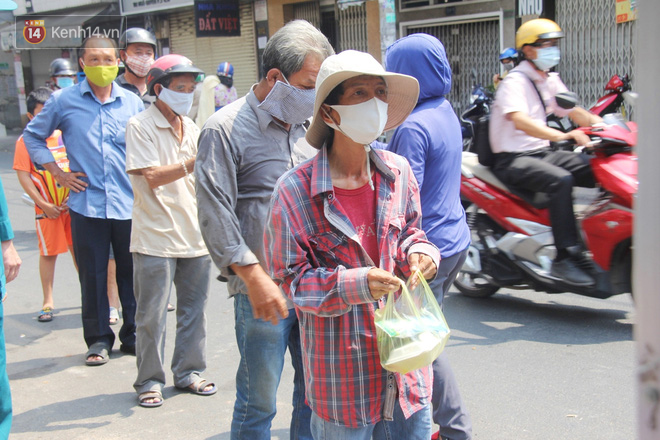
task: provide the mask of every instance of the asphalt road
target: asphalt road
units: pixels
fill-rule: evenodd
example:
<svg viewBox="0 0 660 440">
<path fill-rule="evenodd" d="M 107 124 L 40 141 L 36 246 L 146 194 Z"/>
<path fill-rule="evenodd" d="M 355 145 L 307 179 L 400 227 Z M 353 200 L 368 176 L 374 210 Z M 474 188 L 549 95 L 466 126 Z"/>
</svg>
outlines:
<svg viewBox="0 0 660 440">
<path fill-rule="evenodd" d="M 551 439 L 618 440 L 635 438 L 634 349 L 632 329 L 634 317 L 632 301 L 626 295 L 600 301 L 568 294 L 550 295 L 526 291 L 504 291 L 491 298 L 479 300 L 467 298 L 452 290 L 445 304 L 446 317 L 453 332 L 447 349 L 473 421 L 475 440 L 542 440 Z M 120 353 L 116 346 L 107 365 L 91 368 L 84 365 L 85 348 L 81 331 L 79 280 L 69 255 L 58 258 L 55 283 L 55 319 L 50 323 L 40 323 L 35 319 L 41 304 L 41 290 L 38 273 L 38 252 L 32 210 L 20 201 L 22 191 L 11 168 L 11 143 L 0 143 L 0 174 L 5 187 L 18 250 L 24 262 L 18 279 L 8 286 L 9 295 L 5 303 L 5 325 L 9 376 L 11 381 L 15 414 L 11 439 L 145 439 L 228 439 L 235 388 L 234 378 L 238 357 L 233 328 L 233 305 L 223 284 L 213 280 L 208 310 L 208 368 L 205 377 L 216 383 L 220 391 L 212 397 L 196 396 L 174 390 L 169 376 L 162 407 L 154 409 L 139 408 L 132 384 L 136 376 L 135 358 Z M 286 366 L 283 375 L 272 439 L 288 439 L 292 369 Z M 175 321 L 174 313 L 168 314 L 167 362 L 171 359 Z"/>
</svg>

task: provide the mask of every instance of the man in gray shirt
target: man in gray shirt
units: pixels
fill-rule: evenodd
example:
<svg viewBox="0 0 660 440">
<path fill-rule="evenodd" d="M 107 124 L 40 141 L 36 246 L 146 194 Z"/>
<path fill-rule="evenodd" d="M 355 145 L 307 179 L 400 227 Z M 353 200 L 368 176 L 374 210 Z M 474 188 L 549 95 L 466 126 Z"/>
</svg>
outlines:
<svg viewBox="0 0 660 440">
<path fill-rule="evenodd" d="M 292 305 L 260 265 L 263 260 L 263 234 L 270 198 L 278 178 L 289 169 L 314 155 L 317 150 L 308 145 L 304 138 L 313 110 L 316 77 L 322 61 L 334 52 L 325 36 L 306 21 L 298 20 L 289 23 L 274 34 L 267 44 L 263 56 L 263 77 L 246 96 L 219 110 L 206 122 L 201 133 L 195 170 L 199 221 L 203 237 L 213 260 L 229 283 L 229 292 L 234 298 L 236 338 L 241 357 L 236 377 L 237 390 L 231 429 L 231 439 L 270 440 L 270 426 L 276 411 L 276 394 L 288 345 L 295 373 L 290 439 L 312 439 L 309 425 L 311 412 L 305 401 L 305 395 L 298 322 Z"/>
</svg>

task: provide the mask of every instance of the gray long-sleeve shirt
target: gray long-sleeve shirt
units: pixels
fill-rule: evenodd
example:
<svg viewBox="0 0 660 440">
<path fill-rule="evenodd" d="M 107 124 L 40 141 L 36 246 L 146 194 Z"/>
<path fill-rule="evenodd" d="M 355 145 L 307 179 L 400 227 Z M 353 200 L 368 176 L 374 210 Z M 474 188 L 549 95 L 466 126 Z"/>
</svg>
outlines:
<svg viewBox="0 0 660 440">
<path fill-rule="evenodd" d="M 269 207 L 269 202 L 277 181 L 287 170 L 314 156 L 318 150 L 310 146 L 304 138 L 308 124 L 291 126 L 288 132 L 266 112 L 258 108 L 259 101 L 251 90 L 247 95 L 215 113 L 206 123 L 201 132 L 195 168 L 198 215 L 203 238 L 214 262 L 229 283 L 228 288 L 230 295 L 247 292 L 244 283 L 228 267 L 233 264 L 243 266 L 263 262 L 263 234 Z"/>
</svg>

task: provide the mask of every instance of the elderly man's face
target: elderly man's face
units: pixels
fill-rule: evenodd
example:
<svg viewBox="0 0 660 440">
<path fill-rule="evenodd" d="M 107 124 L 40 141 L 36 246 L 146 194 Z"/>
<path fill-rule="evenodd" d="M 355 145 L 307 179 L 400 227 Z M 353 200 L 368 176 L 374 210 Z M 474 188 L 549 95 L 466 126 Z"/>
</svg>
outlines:
<svg viewBox="0 0 660 440">
<path fill-rule="evenodd" d="M 305 60 L 301 69 L 288 77 L 289 84 L 297 88 L 310 90 L 315 88 L 316 80 L 319 71 L 323 60 L 321 60 L 317 55 L 308 55 Z"/>
</svg>

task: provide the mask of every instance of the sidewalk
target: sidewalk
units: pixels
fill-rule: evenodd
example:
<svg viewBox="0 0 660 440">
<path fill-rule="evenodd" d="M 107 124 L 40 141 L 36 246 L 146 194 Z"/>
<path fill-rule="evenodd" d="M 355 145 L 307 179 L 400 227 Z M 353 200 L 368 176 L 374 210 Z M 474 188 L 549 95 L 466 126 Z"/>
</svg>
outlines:
<svg viewBox="0 0 660 440">
<path fill-rule="evenodd" d="M 15 245 L 23 261 L 18 279 L 8 285 L 8 297 L 4 304 L 8 370 L 13 395 L 14 421 L 10 439 L 62 439 L 71 440 L 91 437 L 97 439 L 142 439 L 152 437 L 162 439 L 228 439 L 235 393 L 235 375 L 238 359 L 233 327 L 233 301 L 227 298 L 226 285 L 213 279 L 207 313 L 207 371 L 203 376 L 218 385 L 218 394 L 207 397 L 181 392 L 174 388 L 169 371 L 175 331 L 175 311 L 168 314 L 166 361 L 167 381 L 163 407 L 150 409 L 139 407 L 132 385 L 136 375 L 135 357 L 119 353 L 117 340 L 109 364 L 97 367 L 84 366 L 85 345 L 82 336 L 80 309 L 80 289 L 75 268 L 69 254 L 58 257 L 54 290 L 56 314 L 51 323 L 41 323 L 36 320 L 42 297 L 38 269 L 39 254 L 34 227 L 34 211 L 19 200 L 23 192 L 11 167 L 13 159 L 13 143 L 17 136 L 12 137 L 0 138 L 0 173 L 6 194 L 15 235 Z M 278 397 L 278 413 L 273 423 L 272 439 L 287 439 L 290 420 L 293 371 L 288 361 L 284 371 Z M 120 330 L 118 325 L 113 327 L 116 333 Z M 176 305 L 174 293 L 171 302 Z"/>
</svg>

